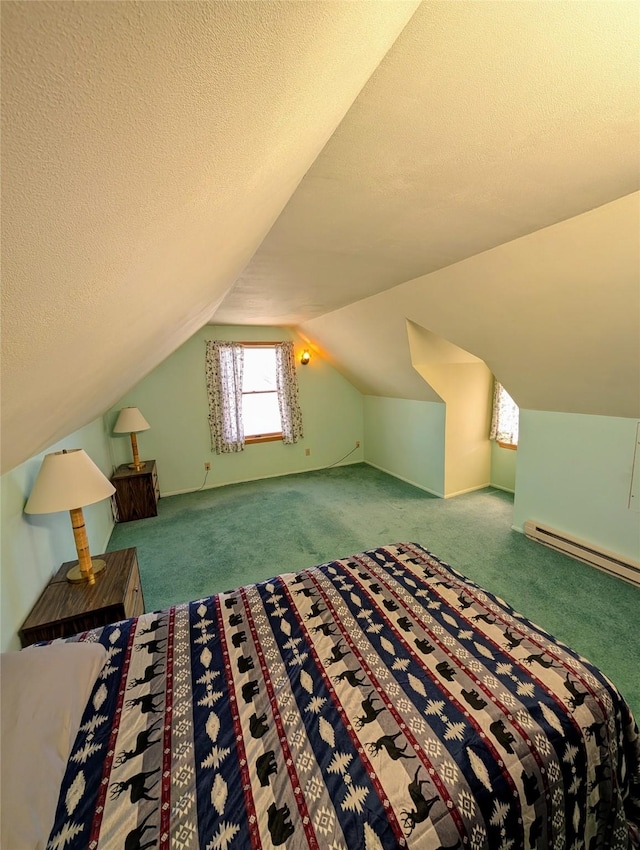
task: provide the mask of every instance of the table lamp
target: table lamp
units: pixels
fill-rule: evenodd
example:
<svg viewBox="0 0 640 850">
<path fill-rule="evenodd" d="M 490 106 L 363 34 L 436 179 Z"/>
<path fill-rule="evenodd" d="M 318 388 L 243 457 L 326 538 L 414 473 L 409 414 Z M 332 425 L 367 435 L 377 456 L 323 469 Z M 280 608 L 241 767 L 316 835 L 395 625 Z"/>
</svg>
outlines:
<svg viewBox="0 0 640 850">
<path fill-rule="evenodd" d="M 144 464 L 140 462 L 138 451 L 136 432 L 148 430 L 150 425 L 136 407 L 126 407 L 121 410 L 113 430 L 114 433 L 130 433 L 131 442 L 133 457 L 133 463 L 128 467 L 139 471 L 144 468 Z"/>
<path fill-rule="evenodd" d="M 66 577 L 68 581 L 95 583 L 95 575 L 105 568 L 104 560 L 91 559 L 82 508 L 107 498 L 115 492 L 115 488 L 96 465 L 82 449 L 72 449 L 46 454 L 24 510 L 29 514 L 43 514 L 69 510 L 78 557 L 78 564 L 70 568 Z"/>
</svg>

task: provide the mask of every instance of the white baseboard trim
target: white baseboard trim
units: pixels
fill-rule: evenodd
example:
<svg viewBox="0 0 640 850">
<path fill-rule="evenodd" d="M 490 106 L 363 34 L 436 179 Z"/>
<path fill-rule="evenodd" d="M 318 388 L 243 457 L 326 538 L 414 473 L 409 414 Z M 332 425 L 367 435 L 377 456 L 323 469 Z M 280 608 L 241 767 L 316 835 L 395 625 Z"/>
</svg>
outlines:
<svg viewBox="0 0 640 850">
<path fill-rule="evenodd" d="M 411 485 L 430 494 L 439 498 L 445 498 L 443 494 L 428 488 L 412 480 L 399 475 L 383 467 L 366 460 L 365 463 L 395 478 Z"/>
<path fill-rule="evenodd" d="M 516 490 L 492 483 L 491 482 L 488 486 L 492 487 L 491 488 L 500 490 L 515 495 L 515 491 Z"/>
<path fill-rule="evenodd" d="M 289 476 L 315 471 L 319 471 L 340 466 L 354 465 L 364 462 L 359 460 L 345 463 L 341 463 L 335 464 L 330 467 L 324 466 L 294 470 L 249 478 L 238 479 L 210 484 L 203 487 L 174 490 L 161 493 L 161 498 L 208 490 L 238 484 Z"/>
<path fill-rule="evenodd" d="M 260 476 L 219 482 L 196 488 L 184 488 L 160 493 L 162 498 L 213 489 L 232 485 L 300 474 L 315 471 L 321 471 L 326 469 L 363 463 L 371 466 L 395 478 L 411 485 L 438 498 L 448 499 L 490 487 L 514 494 L 513 490 L 489 483 L 479 485 L 452 493 L 444 494 L 429 488 L 409 478 L 399 475 L 384 467 L 366 460 L 353 461 L 335 464 L 329 467 L 323 466 L 300 469 Z M 522 533 L 524 529 L 516 529 Z"/>
<path fill-rule="evenodd" d="M 489 483 L 486 483 L 452 493 L 444 494 L 426 487 L 408 478 L 398 475 L 383 467 L 366 460 L 365 463 L 413 486 L 439 498 L 448 499 L 493 486 Z"/>
<path fill-rule="evenodd" d="M 488 482 L 487 484 L 482 484 L 451 493 L 446 494 L 444 497 L 446 499 L 455 497 L 463 495 L 472 492 L 487 488 L 491 486 Z"/>
</svg>

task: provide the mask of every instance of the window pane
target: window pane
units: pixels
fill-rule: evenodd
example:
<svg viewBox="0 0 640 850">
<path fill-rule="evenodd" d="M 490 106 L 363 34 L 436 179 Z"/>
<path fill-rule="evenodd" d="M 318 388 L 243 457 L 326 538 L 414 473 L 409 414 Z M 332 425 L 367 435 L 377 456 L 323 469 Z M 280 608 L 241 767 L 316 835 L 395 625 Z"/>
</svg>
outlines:
<svg viewBox="0 0 640 850">
<path fill-rule="evenodd" d="M 276 364 L 275 349 L 270 347 L 258 347 L 254 348 L 245 346 L 244 353 L 243 392 L 262 391 L 276 391 Z"/>
<path fill-rule="evenodd" d="M 282 428 L 277 395 L 274 391 L 273 393 L 262 393 L 254 395 L 243 395 L 243 419 L 245 436 L 248 437 L 270 433 L 280 433 Z"/>
</svg>

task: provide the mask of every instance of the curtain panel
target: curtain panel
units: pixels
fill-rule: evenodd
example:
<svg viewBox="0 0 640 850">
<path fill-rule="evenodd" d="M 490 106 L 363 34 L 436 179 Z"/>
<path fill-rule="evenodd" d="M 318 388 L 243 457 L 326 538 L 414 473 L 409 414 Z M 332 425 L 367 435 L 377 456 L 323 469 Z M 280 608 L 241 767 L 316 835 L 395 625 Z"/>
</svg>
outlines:
<svg viewBox="0 0 640 850">
<path fill-rule="evenodd" d="M 209 421 L 212 450 L 218 454 L 243 451 L 245 445 L 242 409 L 243 405 L 243 379 L 244 345 L 240 343 L 217 341 L 206 341 L 206 373 L 209 409 Z M 302 415 L 298 400 L 298 389 L 293 342 L 274 343 L 276 358 L 276 387 L 282 430 L 283 444 L 293 444 L 303 437 Z"/>
<path fill-rule="evenodd" d="M 288 444 L 295 443 L 304 436 L 301 411 L 298 400 L 298 388 L 293 343 L 289 341 L 275 344 L 276 360 L 276 384 L 282 427 L 283 443 Z"/>
<path fill-rule="evenodd" d="M 244 450 L 244 433 L 242 415 L 242 390 L 244 351 L 242 344 L 232 342 L 206 341 L 206 373 L 209 407 L 209 421 L 212 450 L 218 454 L 237 452 Z"/>
<path fill-rule="evenodd" d="M 511 397 L 500 383 L 495 379 L 494 384 L 494 391 L 491 426 L 489 438 L 508 445 L 518 446 L 519 421 L 519 409 Z"/>
</svg>

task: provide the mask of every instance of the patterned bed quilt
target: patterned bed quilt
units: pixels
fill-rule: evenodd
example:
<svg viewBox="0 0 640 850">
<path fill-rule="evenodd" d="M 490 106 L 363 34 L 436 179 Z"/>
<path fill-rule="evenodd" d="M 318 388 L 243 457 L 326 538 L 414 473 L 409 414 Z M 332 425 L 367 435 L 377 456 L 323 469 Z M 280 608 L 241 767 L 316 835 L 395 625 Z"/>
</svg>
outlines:
<svg viewBox="0 0 640 850">
<path fill-rule="evenodd" d="M 640 822 L 640 750 L 637 726 L 623 697 L 598 669 L 418 545 L 403 542 L 98 629 L 70 640 L 100 641 L 108 650 L 108 659 L 96 683 L 67 767 L 48 848 L 253 850 L 276 847 L 298 850 L 484 849 L 621 850 L 636 847 Z"/>
</svg>

